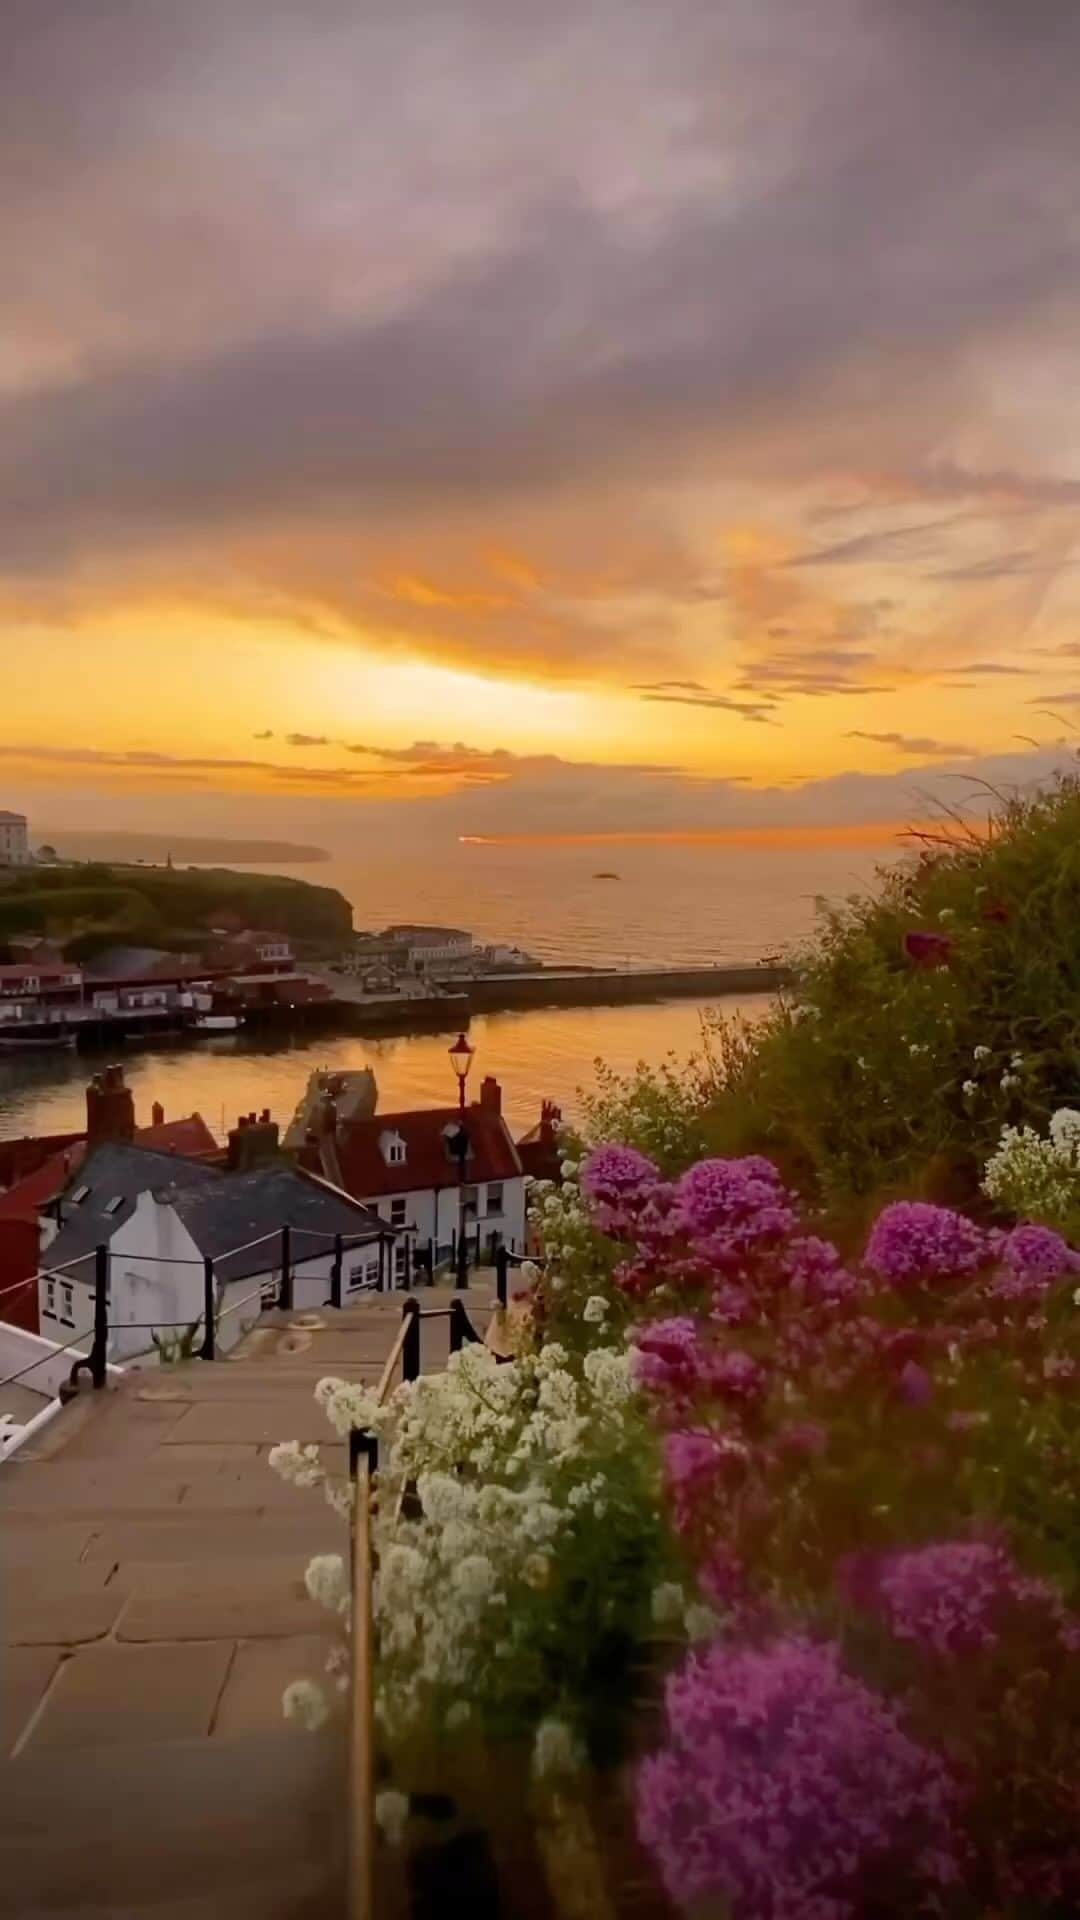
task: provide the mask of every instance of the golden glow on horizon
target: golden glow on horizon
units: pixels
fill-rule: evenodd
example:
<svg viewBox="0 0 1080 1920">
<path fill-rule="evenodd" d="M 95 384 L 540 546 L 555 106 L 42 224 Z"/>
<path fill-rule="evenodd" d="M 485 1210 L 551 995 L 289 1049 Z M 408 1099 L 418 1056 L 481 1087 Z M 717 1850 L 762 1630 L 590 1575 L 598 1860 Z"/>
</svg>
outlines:
<svg viewBox="0 0 1080 1920">
<path fill-rule="evenodd" d="M 817 826 L 772 826 L 695 830 L 647 830 L 552 833 L 517 833 L 459 836 L 459 844 L 474 846 L 533 845 L 569 846 L 594 844 L 611 845 L 720 845 L 777 847 L 865 845 L 883 843 L 928 831 L 940 831 L 940 823 L 898 822 L 866 822 Z"/>
</svg>

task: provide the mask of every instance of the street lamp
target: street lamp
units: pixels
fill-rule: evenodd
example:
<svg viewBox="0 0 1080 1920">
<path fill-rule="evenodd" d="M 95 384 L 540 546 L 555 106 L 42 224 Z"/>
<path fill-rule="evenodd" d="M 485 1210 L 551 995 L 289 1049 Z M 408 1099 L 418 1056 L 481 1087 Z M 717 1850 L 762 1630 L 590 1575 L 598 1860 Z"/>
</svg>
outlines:
<svg viewBox="0 0 1080 1920">
<path fill-rule="evenodd" d="M 466 1082 L 476 1052 L 462 1031 L 456 1041 L 447 1051 L 458 1082 L 459 1096 L 459 1119 L 454 1149 L 458 1159 L 458 1232 L 456 1286 L 463 1291 L 467 1285 L 467 1250 L 465 1216 L 465 1180 L 469 1141 L 465 1123 L 466 1099 Z"/>
</svg>

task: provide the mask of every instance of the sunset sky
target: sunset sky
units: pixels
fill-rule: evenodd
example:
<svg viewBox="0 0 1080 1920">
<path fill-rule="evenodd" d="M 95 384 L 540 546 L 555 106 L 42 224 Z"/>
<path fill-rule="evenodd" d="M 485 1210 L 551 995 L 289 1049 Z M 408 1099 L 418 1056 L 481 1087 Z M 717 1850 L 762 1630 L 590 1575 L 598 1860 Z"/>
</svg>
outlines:
<svg viewBox="0 0 1080 1920">
<path fill-rule="evenodd" d="M 1080 9 L 1064 0 L 309 0 L 5 0 L 0 63 L 0 633 L 0 801 L 46 824 L 282 833 L 489 833 L 711 829 L 902 818 L 930 791 L 965 791 L 960 775 L 1024 781 L 1063 758 L 1080 720 Z"/>
</svg>

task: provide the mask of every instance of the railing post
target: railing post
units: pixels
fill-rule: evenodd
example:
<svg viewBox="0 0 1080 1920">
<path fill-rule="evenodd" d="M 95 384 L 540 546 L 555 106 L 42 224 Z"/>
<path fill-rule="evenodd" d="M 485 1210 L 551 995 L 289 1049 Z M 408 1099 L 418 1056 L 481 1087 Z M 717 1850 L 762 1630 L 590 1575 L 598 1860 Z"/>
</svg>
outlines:
<svg viewBox="0 0 1080 1920">
<path fill-rule="evenodd" d="M 368 1429 L 353 1429 L 350 1433 L 349 1452 L 353 1489 L 351 1558 L 351 1690 L 348 1738 L 349 1751 L 348 1868 L 347 1909 L 351 1920 L 372 1920 L 375 1910 L 374 1862 L 375 1844 L 374 1804 L 376 1784 L 374 1694 L 375 1639 L 372 1606 L 374 1556 L 371 1532 L 371 1502 L 373 1478 L 377 1465 L 377 1440 Z"/>
<path fill-rule="evenodd" d="M 281 1230 L 281 1274 L 278 1305 L 281 1310 L 293 1311 L 293 1277 L 291 1263 L 291 1230 L 286 1224 Z"/>
<path fill-rule="evenodd" d="M 93 1343 L 90 1358 L 90 1369 L 94 1389 L 102 1389 L 106 1386 L 107 1370 L 108 1319 L 108 1290 L 110 1257 L 108 1244 L 97 1246 L 95 1253 L 95 1286 Z"/>
<path fill-rule="evenodd" d="M 496 1289 L 497 1302 L 500 1307 L 506 1308 L 508 1299 L 508 1282 L 509 1254 L 505 1247 L 500 1246 L 495 1251 Z"/>
<path fill-rule="evenodd" d="M 331 1305 L 340 1310 L 342 1306 L 342 1290 L 344 1251 L 343 1237 L 339 1232 L 334 1238 L 334 1249 L 331 1279 Z"/>
<path fill-rule="evenodd" d="M 460 1299 L 456 1298 L 451 1301 L 449 1325 L 449 1349 L 451 1354 L 461 1352 L 464 1340 L 464 1307 Z"/>
<path fill-rule="evenodd" d="M 199 1356 L 206 1361 L 213 1361 L 215 1357 L 216 1328 L 215 1323 L 215 1299 L 214 1266 L 212 1258 L 205 1256 L 203 1264 L 204 1298 L 204 1337 Z"/>
<path fill-rule="evenodd" d="M 402 1311 L 404 1317 L 410 1321 L 409 1330 L 402 1347 L 402 1377 L 405 1382 L 412 1382 L 419 1378 L 421 1366 L 420 1323 L 420 1310 L 418 1301 L 413 1296 L 404 1301 Z"/>
</svg>

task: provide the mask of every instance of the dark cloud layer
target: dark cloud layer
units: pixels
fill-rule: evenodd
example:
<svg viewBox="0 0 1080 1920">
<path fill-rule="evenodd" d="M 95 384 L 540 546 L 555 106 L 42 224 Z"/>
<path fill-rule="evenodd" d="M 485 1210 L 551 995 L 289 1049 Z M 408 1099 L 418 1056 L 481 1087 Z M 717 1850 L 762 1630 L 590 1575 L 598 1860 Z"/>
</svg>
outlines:
<svg viewBox="0 0 1080 1920">
<path fill-rule="evenodd" d="M 490 0 L 363 10 L 340 0 L 99 0 L 9 0 L 0 91 L 1 246 L 13 263 L 1 407 L 0 564 L 11 583 L 80 575 L 110 556 L 190 553 L 350 620 L 372 609 L 348 556 L 365 530 L 510 511 L 609 485 L 616 495 L 678 476 L 796 482 L 831 472 L 918 500 L 1074 505 L 1080 481 L 1013 469 L 990 442 L 965 463 L 948 445 L 970 425 L 984 355 L 1050 339 L 1076 313 L 1079 14 L 1067 6 L 941 8 L 892 0 L 678 0 L 662 11 L 623 5 L 498 7 Z M 788 562 L 801 569 L 932 557 L 951 512 L 844 535 Z M 583 644 L 574 616 L 551 609 L 533 650 Z M 683 602 L 722 596 L 722 584 L 684 580 Z M 1038 571 L 1039 553 L 1022 546 L 1007 570 Z"/>
</svg>

